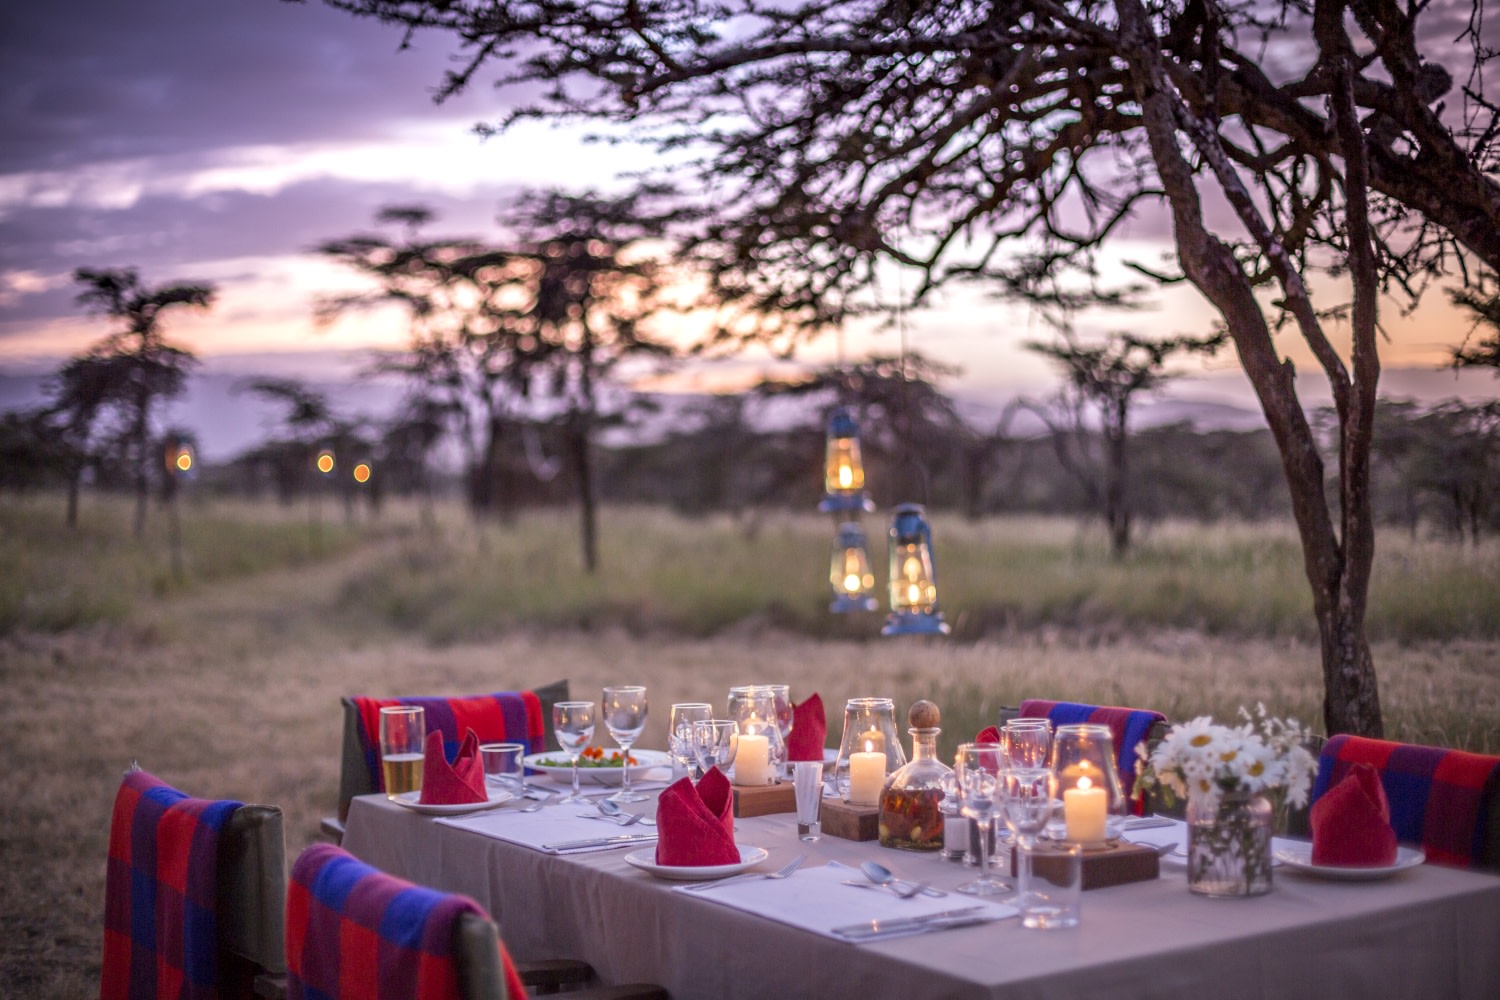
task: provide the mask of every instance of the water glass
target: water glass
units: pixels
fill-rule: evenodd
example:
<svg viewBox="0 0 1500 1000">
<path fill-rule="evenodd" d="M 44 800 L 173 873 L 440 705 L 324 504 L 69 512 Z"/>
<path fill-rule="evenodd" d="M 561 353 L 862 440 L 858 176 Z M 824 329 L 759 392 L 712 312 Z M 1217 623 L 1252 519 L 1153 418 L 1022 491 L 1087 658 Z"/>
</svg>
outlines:
<svg viewBox="0 0 1500 1000">
<path fill-rule="evenodd" d="M 1048 768 L 1012 767 L 1003 770 L 999 777 L 1005 822 L 1015 836 L 1017 852 L 1017 896 L 1015 902 L 1024 916 L 1031 901 L 1032 863 L 1038 834 L 1046 824 L 1052 812 L 1056 778 Z"/>
<path fill-rule="evenodd" d="M 1082 844 L 1060 842 L 1041 847 L 1033 846 L 1027 849 L 1030 877 L 1027 890 L 1019 906 L 1022 927 L 1032 929 L 1055 929 L 1076 927 L 1080 920 L 1082 883 Z"/>
<path fill-rule="evenodd" d="M 994 743 L 968 743 L 960 746 L 957 753 L 955 774 L 960 796 L 960 805 L 963 815 L 970 820 L 972 833 L 977 835 L 980 854 L 979 875 L 972 881 L 958 887 L 959 891 L 974 895 L 997 895 L 1009 893 L 1012 887 L 991 873 L 989 862 L 990 849 L 993 843 L 993 824 L 1002 792 L 1001 781 L 1002 747 Z"/>
<path fill-rule="evenodd" d="M 674 773 L 678 766 L 690 773 L 695 780 L 700 776 L 693 747 L 693 726 L 695 722 L 712 719 L 712 706 L 706 703 L 675 703 L 670 708 L 668 738 L 668 748 L 674 762 Z"/>
<path fill-rule="evenodd" d="M 400 705 L 381 708 L 379 712 L 379 739 L 384 789 L 389 799 L 420 789 L 422 784 L 424 749 L 426 733 L 424 707 Z"/>
<path fill-rule="evenodd" d="M 526 747 L 521 743 L 500 742 L 480 744 L 479 748 L 486 784 L 518 794 L 523 790 L 523 760 Z"/>
<path fill-rule="evenodd" d="M 629 751 L 644 730 L 648 709 L 646 687 L 635 685 L 604 687 L 603 692 L 603 716 L 607 730 L 620 747 L 622 755 L 622 782 L 620 791 L 608 797 L 610 802 L 625 803 L 646 801 L 648 797 L 632 791 Z"/>
<path fill-rule="evenodd" d="M 580 754 L 592 741 L 595 730 L 595 706 L 593 702 L 581 701 L 564 701 L 553 704 L 554 733 L 560 746 L 568 756 L 572 767 L 572 788 L 570 794 L 560 799 L 559 803 L 581 803 L 587 801 L 579 789 L 578 759 Z"/>
<path fill-rule="evenodd" d="M 693 744 L 695 756 L 700 767 L 705 774 L 710 767 L 717 766 L 724 770 L 734 761 L 737 748 L 737 726 L 734 720 L 724 719 L 713 719 L 693 723 Z"/>
<path fill-rule="evenodd" d="M 823 788 L 823 763 L 814 761 L 799 761 L 793 763 L 793 780 L 799 840 L 807 842 L 814 842 L 820 839 L 820 811 Z"/>
</svg>

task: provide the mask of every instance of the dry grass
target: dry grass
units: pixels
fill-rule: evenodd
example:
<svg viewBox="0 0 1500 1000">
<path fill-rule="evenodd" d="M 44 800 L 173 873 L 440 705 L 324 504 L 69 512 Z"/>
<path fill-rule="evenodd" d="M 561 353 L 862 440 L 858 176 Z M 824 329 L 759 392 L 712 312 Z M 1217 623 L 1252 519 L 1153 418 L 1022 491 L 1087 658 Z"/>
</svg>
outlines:
<svg viewBox="0 0 1500 1000">
<path fill-rule="evenodd" d="M 389 536 L 317 561 L 136 598 L 116 620 L 51 634 L 17 633 L 0 640 L 0 676 L 7 694 L 0 715 L 14 787 L 0 816 L 0 847 L 9 861 L 0 880 L 0 995 L 69 999 L 96 993 L 106 833 L 110 807 L 120 773 L 131 759 L 192 793 L 278 803 L 286 810 L 289 851 L 309 843 L 336 797 L 340 696 L 349 693 L 453 693 L 538 684 L 566 676 L 579 696 L 592 697 L 604 683 L 627 680 L 647 684 L 655 710 L 641 745 L 662 746 L 665 706 L 678 699 L 720 702 L 733 682 L 789 680 L 798 698 L 818 689 L 835 714 L 850 695 L 892 695 L 902 710 L 917 697 L 932 697 L 944 709 L 948 743 L 992 720 L 995 707 L 1032 695 L 1149 705 L 1178 717 L 1205 712 L 1224 715 L 1255 699 L 1315 724 L 1322 694 L 1316 648 L 1298 636 L 1232 638 L 1177 627 L 1014 627 L 973 643 L 851 641 L 794 636 L 758 614 L 703 639 L 669 633 L 663 619 L 597 623 L 588 631 L 518 624 L 527 614 L 501 615 L 482 641 L 453 626 L 441 641 L 397 627 L 387 614 L 359 611 L 359 597 L 384 576 L 413 564 L 412 548 Z M 1500 753 L 1500 640 L 1376 644 L 1390 736 Z M 429 553 L 469 552 L 471 573 L 518 546 L 532 555 L 533 586 L 574 588 L 570 549 L 539 568 L 540 551 L 522 548 L 523 538 L 553 530 L 544 523 L 491 535 L 483 547 L 454 523 Z M 812 529 L 762 534 L 771 563 L 796 556 Z M 1049 521 L 1024 534 L 1065 548 L 1088 544 Z M 978 587 L 978 569 L 953 556 L 945 568 Z M 659 586 L 662 570 L 641 570 L 631 586 Z M 390 581 L 386 594 L 423 583 L 404 578 Z M 685 536 L 679 559 L 703 556 Z"/>
</svg>

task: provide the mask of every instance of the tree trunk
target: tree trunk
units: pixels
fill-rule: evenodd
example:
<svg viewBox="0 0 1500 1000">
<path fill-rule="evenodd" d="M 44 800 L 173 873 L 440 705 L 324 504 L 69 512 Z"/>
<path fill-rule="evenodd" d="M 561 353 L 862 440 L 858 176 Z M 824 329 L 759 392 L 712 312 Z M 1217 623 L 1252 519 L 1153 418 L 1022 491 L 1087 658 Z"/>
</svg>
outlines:
<svg viewBox="0 0 1500 1000">
<path fill-rule="evenodd" d="M 83 469 L 82 464 L 79 463 L 70 469 L 67 490 L 67 501 L 65 523 L 68 528 L 76 529 L 78 522 L 81 481 Z"/>
<path fill-rule="evenodd" d="M 576 411 L 568 417 L 568 447 L 574 472 L 577 494 L 580 506 L 582 558 L 585 571 L 590 574 L 596 573 L 598 565 L 597 540 L 597 515 L 590 445 L 590 436 L 587 415 Z"/>
<path fill-rule="evenodd" d="M 150 393 L 144 387 L 138 392 L 137 409 L 133 431 L 134 445 L 134 472 L 136 503 L 134 521 L 134 537 L 139 540 L 144 538 L 149 498 L 149 415 Z"/>
<path fill-rule="evenodd" d="M 1105 515 L 1110 535 L 1111 555 L 1114 560 L 1123 559 L 1130 546 L 1131 515 L 1127 493 L 1127 439 L 1126 434 L 1128 403 L 1122 398 L 1113 402 L 1113 411 L 1107 414 L 1104 430 L 1106 437 L 1106 482 L 1104 495 Z"/>
</svg>

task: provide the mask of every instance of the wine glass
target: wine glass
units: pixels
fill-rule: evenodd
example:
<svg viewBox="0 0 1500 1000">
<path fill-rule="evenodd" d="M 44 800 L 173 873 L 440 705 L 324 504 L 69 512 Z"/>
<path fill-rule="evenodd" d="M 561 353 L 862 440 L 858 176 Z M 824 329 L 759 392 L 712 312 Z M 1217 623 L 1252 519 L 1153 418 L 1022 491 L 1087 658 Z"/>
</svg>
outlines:
<svg viewBox="0 0 1500 1000">
<path fill-rule="evenodd" d="M 1002 735 L 1008 766 L 1030 768 L 1042 768 L 1048 766 L 1052 734 L 1051 724 L 1048 719 L 1034 718 L 1017 718 L 1006 721 Z"/>
<path fill-rule="evenodd" d="M 978 833 L 980 873 L 974 880 L 958 887 L 958 891 L 973 895 L 997 895 L 1010 892 L 1011 886 L 993 875 L 989 866 L 991 834 L 1000 796 L 1000 776 L 1003 759 L 1002 746 L 997 743 L 967 743 L 959 747 L 956 757 L 955 779 L 959 790 L 961 811 L 974 825 Z"/>
<path fill-rule="evenodd" d="M 737 749 L 737 722 L 729 719 L 712 719 L 704 721 L 696 721 L 693 725 L 693 748 L 699 766 L 706 775 L 708 769 L 716 765 L 723 769 L 728 767 L 734 760 Z"/>
<path fill-rule="evenodd" d="M 792 764 L 790 757 L 789 737 L 793 729 L 794 721 L 793 705 L 790 696 L 789 684 L 773 684 L 765 686 L 772 691 L 775 701 L 775 717 L 781 740 L 782 766 L 786 777 L 792 777 Z"/>
<path fill-rule="evenodd" d="M 628 685 L 603 687 L 603 709 L 604 723 L 611 736 L 621 746 L 622 760 L 622 783 L 620 791 L 608 797 L 608 801 L 623 803 L 647 801 L 647 796 L 632 791 L 629 758 L 629 751 L 644 729 L 648 708 L 645 686 Z"/>
<path fill-rule="evenodd" d="M 1055 776 L 1049 768 L 1021 767 L 1010 766 L 1000 773 L 1004 817 L 1017 842 L 1017 893 L 1015 902 L 1024 915 L 1030 898 L 1033 856 L 1038 834 L 1046 825 L 1052 813 L 1056 782 Z"/>
<path fill-rule="evenodd" d="M 578 803 L 587 801 L 580 791 L 579 784 L 578 763 L 579 755 L 592 741 L 595 730 L 595 703 L 584 701 L 564 701 L 555 703 L 553 707 L 553 727 L 558 743 L 570 759 L 572 770 L 572 789 L 570 794 L 558 801 L 562 803 Z"/>
<path fill-rule="evenodd" d="M 676 703 L 671 706 L 669 718 L 668 747 L 675 761 L 686 769 L 695 781 L 700 776 L 693 744 L 693 724 L 698 721 L 705 721 L 712 718 L 712 706 L 706 703 Z"/>
</svg>

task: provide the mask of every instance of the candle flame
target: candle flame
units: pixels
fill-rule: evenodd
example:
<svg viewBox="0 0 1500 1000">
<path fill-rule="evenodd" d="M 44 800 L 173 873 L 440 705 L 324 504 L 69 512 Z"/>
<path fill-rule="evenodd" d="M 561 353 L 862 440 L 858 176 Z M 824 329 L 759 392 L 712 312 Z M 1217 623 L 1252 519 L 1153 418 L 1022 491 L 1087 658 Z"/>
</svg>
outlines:
<svg viewBox="0 0 1500 1000">
<path fill-rule="evenodd" d="M 838 472 L 839 485 L 846 490 L 852 486 L 853 478 L 852 470 L 846 465 L 841 465 Z"/>
<path fill-rule="evenodd" d="M 866 740 L 865 745 L 865 753 L 873 752 L 873 741 Z"/>
<path fill-rule="evenodd" d="M 1092 787 L 1092 783 L 1091 779 L 1085 776 L 1079 778 L 1076 787 L 1081 790 L 1086 790 Z"/>
</svg>

